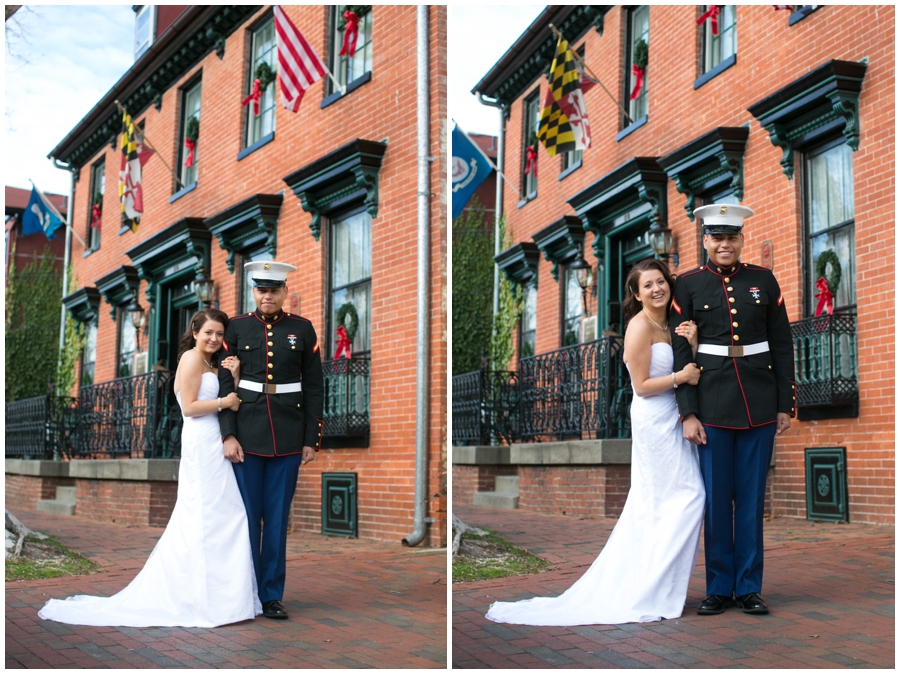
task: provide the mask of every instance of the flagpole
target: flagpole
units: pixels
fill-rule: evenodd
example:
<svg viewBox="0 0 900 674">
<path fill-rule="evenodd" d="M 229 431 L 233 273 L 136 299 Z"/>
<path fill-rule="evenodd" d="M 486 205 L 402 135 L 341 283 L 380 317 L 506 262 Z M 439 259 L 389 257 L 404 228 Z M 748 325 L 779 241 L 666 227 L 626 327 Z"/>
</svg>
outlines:
<svg viewBox="0 0 900 674">
<path fill-rule="evenodd" d="M 164 165 L 170 172 L 180 186 L 184 188 L 185 186 L 176 173 L 168 164 L 159 152 L 150 143 L 143 131 L 135 124 L 135 130 L 139 135 L 146 146 L 157 155 Z M 115 104 L 122 113 L 128 115 L 127 111 L 118 100 L 114 100 Z"/>
<path fill-rule="evenodd" d="M 70 211 L 72 207 L 71 198 L 69 200 L 67 212 L 67 218 L 63 218 L 63 217 L 48 198 L 42 198 L 42 202 L 46 204 L 51 211 L 57 216 L 63 225 L 73 234 L 87 251 L 87 246 L 83 239 L 75 231 L 71 224 Z M 33 181 L 29 177 L 29 180 L 41 196 L 46 197 L 36 186 Z"/>
<path fill-rule="evenodd" d="M 325 71 L 331 79 L 336 87 L 341 91 L 342 96 L 346 95 L 346 87 L 339 82 L 335 77 L 327 66 L 322 61 L 322 66 L 324 67 Z"/>
<path fill-rule="evenodd" d="M 625 109 L 621 104 L 609 91 L 602 82 L 590 69 L 578 53 L 577 50 L 572 49 L 571 51 L 574 56 L 590 75 L 595 80 L 596 80 L 611 99 L 623 113 L 630 124 L 633 121 Z M 551 23 L 548 25 L 557 37 L 565 40 L 565 38 L 559 30 Z"/>
<path fill-rule="evenodd" d="M 484 152 L 480 147 L 458 123 L 453 118 L 452 120 L 455 125 L 480 153 L 488 163 L 492 169 L 496 171 L 499 176 L 513 189 L 516 190 L 516 186 L 507 178 L 503 172 L 498 169 L 498 168 Z"/>
</svg>

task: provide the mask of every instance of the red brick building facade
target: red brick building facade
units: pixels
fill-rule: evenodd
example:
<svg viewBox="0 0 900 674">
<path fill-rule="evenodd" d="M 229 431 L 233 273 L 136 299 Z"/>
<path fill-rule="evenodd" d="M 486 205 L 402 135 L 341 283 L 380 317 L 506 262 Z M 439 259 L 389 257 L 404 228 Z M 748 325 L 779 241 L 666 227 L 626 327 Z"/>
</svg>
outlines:
<svg viewBox="0 0 900 674">
<path fill-rule="evenodd" d="M 776 443 L 774 468 L 770 473 L 770 509 L 776 515 L 807 517 L 807 496 L 820 487 L 828 494 L 825 520 L 839 511 L 855 522 L 894 523 L 894 315 L 891 301 L 883 301 L 881 268 L 894 243 L 894 8 L 889 6 L 797 6 L 780 12 L 771 6 L 721 6 L 715 36 L 708 20 L 698 25 L 706 6 L 548 7 L 473 90 L 506 105 L 504 172 L 521 177 L 519 190 L 504 185 L 503 207 L 516 244 L 499 261 L 508 275 L 537 296 L 534 353 L 542 355 L 586 340 L 578 285 L 568 288 L 568 266 L 582 249 L 596 276 L 587 301 L 597 337 L 621 332 L 619 306 L 626 271 L 640 259 L 652 256 L 651 230 L 669 230 L 674 241 L 668 260 L 675 275 L 704 263 L 699 226 L 687 212 L 702 204 L 724 201 L 752 207 L 756 214 L 746 222 L 742 261 L 772 267 L 783 291 L 794 333 L 800 416 Z M 538 125 L 556 43 L 550 24 L 559 28 L 596 77 L 627 107 L 628 119 L 599 85 L 585 93 L 592 142 L 582 156 L 550 157 L 539 147 L 539 180 L 525 175 L 526 147 Z M 622 405 L 613 381 L 604 383 L 611 398 L 592 396 L 593 412 L 580 407 L 581 418 L 608 416 L 557 433 L 540 426 L 529 435 L 514 427 L 522 440 L 582 440 L 622 437 Z M 822 257 L 836 259 L 841 269 L 831 321 L 816 318 L 816 281 L 823 273 L 834 282 L 836 266 Z M 454 467 L 454 484 L 476 485 L 479 475 L 498 468 L 470 457 Z M 640 93 L 632 100 L 635 46 L 643 39 L 649 54 Z M 842 448 L 823 469 L 810 449 Z M 545 501 L 535 509 L 573 513 L 581 510 Z M 525 495 L 520 464 L 519 508 L 538 497 Z M 595 466 L 598 481 L 614 466 Z M 523 379 L 522 362 L 509 365 Z M 599 483 L 587 491 L 603 494 Z"/>
<path fill-rule="evenodd" d="M 358 527 L 358 536 L 398 541 L 412 531 L 416 466 L 417 323 L 428 321 L 427 424 L 426 544 L 442 545 L 446 536 L 446 410 L 446 320 L 443 297 L 446 280 L 445 145 L 446 121 L 446 10 L 443 6 L 427 7 L 428 129 L 431 192 L 426 256 L 430 263 L 426 316 L 417 314 L 417 116 L 416 79 L 417 9 L 413 6 L 371 6 L 362 17 L 356 56 L 339 57 L 344 27 L 333 6 L 286 6 L 283 10 L 340 81 L 340 86 L 325 78 L 308 89 L 296 114 L 282 107 L 276 83 L 265 89 L 258 116 L 243 104 L 263 60 L 277 70 L 272 6 L 184 6 L 176 13 L 160 5 L 133 67 L 51 153 L 75 170 L 74 227 L 87 239 L 90 251 L 74 241 L 72 256 L 80 290 L 66 299 L 71 313 L 96 331 L 81 367 L 82 389 L 148 376 L 155 369 L 174 371 L 178 337 L 199 305 L 193 281 L 204 272 L 215 284 L 214 304 L 232 316 L 253 305 L 242 264 L 252 259 L 275 259 L 293 264 L 285 310 L 299 313 L 314 323 L 325 362 L 334 357 L 338 311 L 349 303 L 358 323 L 350 367 L 332 364 L 326 411 L 326 437 L 316 461 L 301 470 L 293 513 L 295 529 L 323 530 L 323 474 L 356 474 L 356 485 L 344 484 L 341 498 L 357 499 L 357 512 L 345 512 L 347 532 Z M 143 211 L 136 234 L 120 225 L 118 193 L 120 115 L 115 100 L 123 104 L 156 152 L 143 167 Z M 192 116 L 199 121 L 194 167 L 185 167 Z M 146 313 L 145 323 L 136 336 L 127 309 L 136 301 Z M 103 216 L 100 234 L 91 228 L 91 210 L 100 192 Z M 109 448 L 96 446 L 98 456 Z"/>
</svg>

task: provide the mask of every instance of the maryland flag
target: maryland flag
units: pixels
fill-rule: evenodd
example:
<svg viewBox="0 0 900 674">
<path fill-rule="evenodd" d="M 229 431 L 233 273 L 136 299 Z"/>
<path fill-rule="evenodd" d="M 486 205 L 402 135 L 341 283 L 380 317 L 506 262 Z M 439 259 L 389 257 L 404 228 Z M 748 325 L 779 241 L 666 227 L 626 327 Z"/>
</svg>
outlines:
<svg viewBox="0 0 900 674">
<path fill-rule="evenodd" d="M 551 66 L 551 80 L 541 113 L 538 137 L 550 157 L 560 152 L 567 152 L 587 149 L 590 145 L 590 134 L 588 118 L 583 96 L 579 71 L 576 66 L 575 58 L 566 41 L 560 37 L 557 46 L 557 54 Z"/>
<path fill-rule="evenodd" d="M 132 231 L 136 233 L 140 215 L 143 211 L 142 186 L 141 170 L 152 152 L 144 147 L 140 139 L 140 131 L 136 129 L 131 117 L 123 111 L 122 137 L 120 145 L 121 155 L 119 189 L 123 225 L 130 227 Z"/>
</svg>

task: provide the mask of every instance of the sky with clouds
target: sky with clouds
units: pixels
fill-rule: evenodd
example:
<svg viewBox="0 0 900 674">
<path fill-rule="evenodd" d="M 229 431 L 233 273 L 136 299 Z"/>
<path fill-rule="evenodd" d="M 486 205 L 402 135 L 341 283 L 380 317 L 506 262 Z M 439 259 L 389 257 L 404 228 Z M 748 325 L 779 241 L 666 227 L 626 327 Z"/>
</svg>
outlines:
<svg viewBox="0 0 900 674">
<path fill-rule="evenodd" d="M 473 88 L 522 34 L 546 6 L 542 5 L 451 5 L 448 14 L 448 106 L 451 116 L 466 132 L 497 135 L 499 130 L 499 114 L 496 108 L 483 105 L 470 93 Z"/>
<path fill-rule="evenodd" d="M 6 25 L 4 50 L 5 86 L 5 185 L 31 189 L 30 178 L 43 191 L 69 195 L 69 172 L 55 168 L 47 155 L 111 88 L 134 63 L 134 29 L 135 15 L 130 5 L 86 6 L 26 5 L 19 10 Z"/>
</svg>

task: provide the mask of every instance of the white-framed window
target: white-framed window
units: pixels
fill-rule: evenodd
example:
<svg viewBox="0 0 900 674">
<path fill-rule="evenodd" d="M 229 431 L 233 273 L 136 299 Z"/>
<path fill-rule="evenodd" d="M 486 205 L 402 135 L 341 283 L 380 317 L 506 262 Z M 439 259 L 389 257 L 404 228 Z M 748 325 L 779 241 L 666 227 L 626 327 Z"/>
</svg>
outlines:
<svg viewBox="0 0 900 674">
<path fill-rule="evenodd" d="M 628 102 L 628 111 L 632 124 L 648 113 L 648 74 L 649 68 L 645 69 L 640 94 L 632 101 L 631 94 L 637 82 L 637 77 L 632 70 L 635 47 L 642 39 L 649 49 L 649 6 L 636 6 L 628 9 L 628 31 L 627 35 L 625 60 L 627 64 L 627 72 L 626 81 L 628 85 L 625 98 Z M 629 122 L 625 119 L 625 125 L 629 126 Z"/>
<path fill-rule="evenodd" d="M 249 147 L 265 136 L 274 131 L 275 121 L 277 78 L 265 89 L 259 101 L 259 115 L 255 115 L 253 102 L 248 103 L 246 107 L 247 118 L 245 147 Z M 277 55 L 274 18 L 270 18 L 252 32 L 250 67 L 246 96 L 252 92 L 257 69 L 262 63 L 267 63 L 273 73 L 277 72 Z"/>
<path fill-rule="evenodd" d="M 842 137 L 804 154 L 804 205 L 807 235 L 806 240 L 806 306 L 808 315 L 813 315 L 818 302 L 816 283 L 819 276 L 817 269 L 821 256 L 826 253 L 829 258 L 836 258 L 840 267 L 840 281 L 834 291 L 834 310 L 856 306 L 855 279 L 855 213 L 852 151 Z M 826 280 L 834 280 L 834 265 L 829 263 L 825 270 Z"/>
<path fill-rule="evenodd" d="M 537 185 L 536 170 L 532 169 L 526 174 L 525 170 L 528 166 L 527 156 L 529 147 L 532 147 L 539 157 L 538 147 L 539 143 L 537 137 L 540 124 L 540 116 L 541 112 L 539 94 L 539 89 L 525 100 L 523 106 L 524 119 L 523 130 L 522 169 L 523 174 L 522 189 L 522 197 L 528 200 L 537 196 Z"/>
<path fill-rule="evenodd" d="M 736 6 L 719 6 L 720 10 L 717 17 L 718 35 L 713 35 L 711 18 L 704 21 L 702 25 L 703 35 L 704 73 L 708 72 L 732 56 L 736 55 L 737 43 Z M 703 13 L 709 10 L 711 6 L 703 6 Z"/>
<path fill-rule="evenodd" d="M 181 142 L 179 156 L 180 177 L 184 188 L 197 181 L 197 170 L 199 159 L 200 143 L 198 138 L 193 153 L 193 166 L 185 166 L 190 151 L 186 143 L 192 124 L 192 119 L 196 119 L 198 125 L 200 120 L 201 86 L 202 82 L 200 79 L 182 91 L 182 105 L 180 131 Z M 182 187 L 176 185 L 176 191 Z"/>
<path fill-rule="evenodd" d="M 563 346 L 569 346 L 580 343 L 582 339 L 581 332 L 581 321 L 583 314 L 582 290 L 578 283 L 577 274 L 571 271 L 566 267 L 564 271 L 564 277 L 563 336 Z"/>
<path fill-rule="evenodd" d="M 88 228 L 86 240 L 89 250 L 93 251 L 100 249 L 102 227 L 103 211 L 103 197 L 105 193 L 105 159 L 102 159 L 91 167 L 91 191 L 90 208 L 88 216 Z M 94 207 L 99 205 L 100 211 L 100 219 L 99 228 L 95 226 Z M 110 223 L 115 214 L 109 213 Z"/>
<path fill-rule="evenodd" d="M 93 384 L 95 380 L 95 368 L 97 349 L 97 335 L 98 329 L 97 320 L 95 319 L 85 325 L 85 339 L 82 354 L 81 380 L 80 386 L 89 386 Z"/>
<path fill-rule="evenodd" d="M 348 303 L 353 305 L 357 316 L 357 330 L 351 345 L 353 355 L 370 353 L 371 278 L 372 274 L 371 257 L 371 216 L 364 208 L 354 212 L 331 220 L 330 227 L 329 277 L 330 281 L 330 333 L 327 339 L 319 339 L 329 344 L 328 354 L 332 357 L 336 350 L 338 316 L 343 306 Z M 350 323 L 349 319 L 345 317 L 345 324 Z"/>
<path fill-rule="evenodd" d="M 333 28 L 332 33 L 332 52 L 331 56 L 332 72 L 341 84 L 346 86 L 372 70 L 373 62 L 372 28 L 373 20 L 372 6 L 357 6 L 333 5 L 330 10 L 331 14 L 330 24 Z M 358 35 L 354 56 L 340 55 L 344 41 L 346 22 L 342 13 L 348 8 L 352 8 L 359 18 Z M 334 87 L 329 78 L 329 92 L 334 92 Z"/>
<path fill-rule="evenodd" d="M 521 315 L 520 322 L 519 358 L 526 358 L 535 355 L 537 310 L 537 289 L 535 284 L 532 282 L 523 285 L 523 311 Z"/>
<path fill-rule="evenodd" d="M 117 312 L 118 322 L 118 338 L 117 377 L 126 377 L 134 374 L 134 359 L 136 351 L 136 330 L 131 320 L 130 314 L 123 305 L 119 307 Z"/>
<path fill-rule="evenodd" d="M 153 4 L 136 7 L 135 31 L 134 50 L 135 60 L 139 59 L 142 54 L 152 45 L 154 39 L 156 19 L 156 8 Z"/>
<path fill-rule="evenodd" d="M 241 286 L 242 290 L 242 312 L 249 313 L 256 311 L 257 307 L 252 292 L 253 285 L 246 270 L 242 266 L 241 270 L 242 282 Z M 274 258 L 265 247 L 243 254 L 241 259 L 244 263 L 252 261 L 272 261 Z"/>
</svg>

